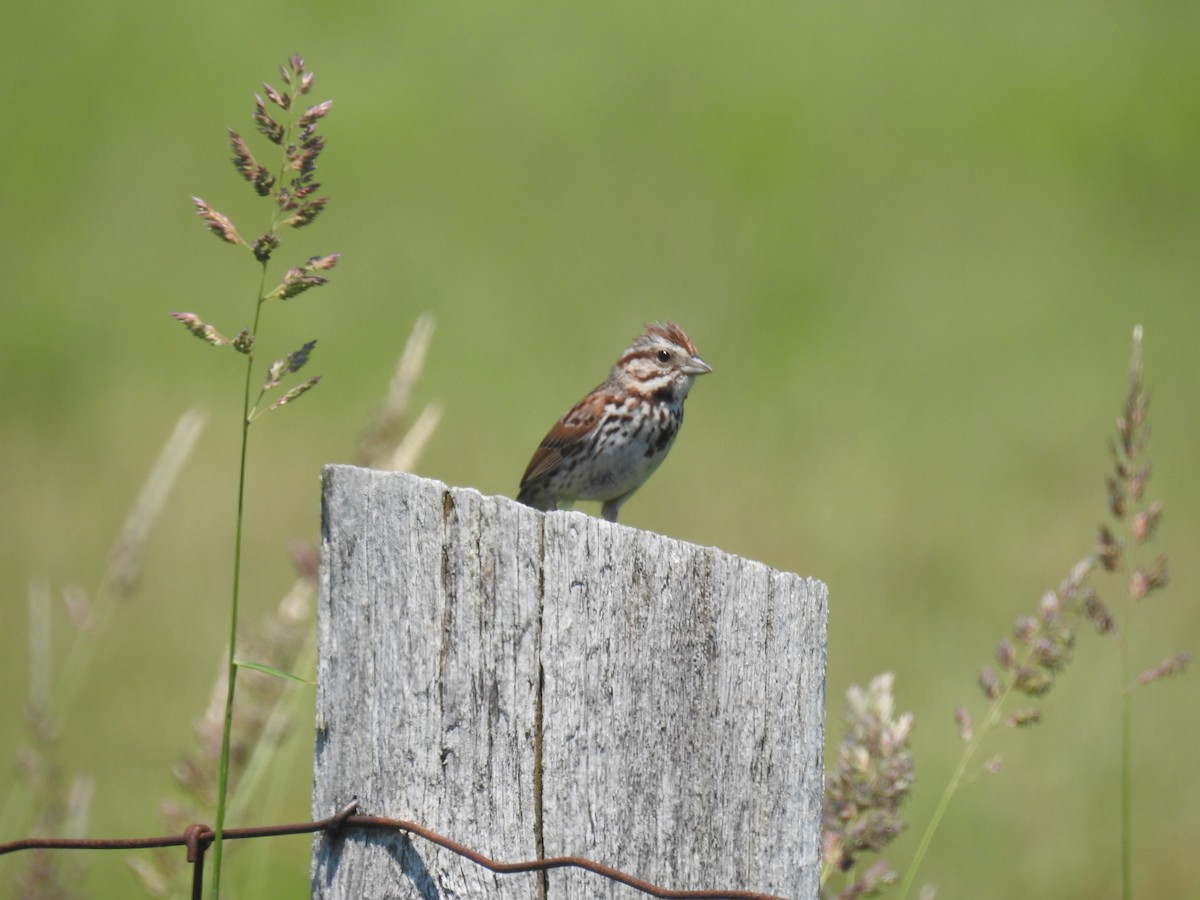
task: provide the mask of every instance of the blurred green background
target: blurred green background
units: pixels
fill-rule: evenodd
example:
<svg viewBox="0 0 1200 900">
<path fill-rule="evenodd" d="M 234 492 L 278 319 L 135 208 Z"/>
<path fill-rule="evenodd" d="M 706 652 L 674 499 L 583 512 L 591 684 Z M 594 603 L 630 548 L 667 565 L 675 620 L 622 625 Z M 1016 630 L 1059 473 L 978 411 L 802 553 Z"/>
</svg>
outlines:
<svg viewBox="0 0 1200 900">
<path fill-rule="evenodd" d="M 332 205 L 312 228 L 288 236 L 275 273 L 319 251 L 344 253 L 328 287 L 265 311 L 261 356 L 279 355 L 316 336 L 320 388 L 252 432 L 244 622 L 251 628 L 292 580 L 286 543 L 317 533 L 319 465 L 348 459 L 418 313 L 432 311 L 439 324 L 417 399 L 441 403 L 445 416 L 417 471 L 450 483 L 513 496 L 526 460 L 551 421 L 597 381 L 646 320 L 678 319 L 716 371 L 692 392 L 685 431 L 666 466 L 624 510 L 624 521 L 820 578 L 830 586 L 829 708 L 832 749 L 845 687 L 894 670 L 900 708 L 914 711 L 917 782 L 908 812 L 915 825 L 887 856 L 902 869 L 960 751 L 951 715 L 955 703 L 978 704 L 975 675 L 1001 637 L 1093 544 L 1134 323 L 1145 325 L 1156 495 L 1167 504 L 1158 548 L 1171 556 L 1172 587 L 1136 611 L 1129 636 L 1138 670 L 1198 643 L 1200 283 L 1200 7 L 1193 3 L 546 3 L 118 3 L 5 4 L 0 11 L 7 124 L 0 177 L 2 434 L 0 571 L 1 795 L 9 795 L 23 729 L 29 579 L 94 587 L 129 504 L 179 413 L 198 403 L 210 423 L 150 543 L 141 592 L 123 605 L 62 728 L 61 762 L 95 774 L 94 835 L 158 834 L 157 807 L 206 700 L 227 625 L 241 367 L 187 335 L 166 312 L 191 309 L 230 334 L 249 322 L 257 275 L 250 259 L 207 235 L 188 204 L 198 194 L 254 233 L 265 214 L 227 162 L 226 126 L 249 132 L 250 93 L 296 50 L 317 74 L 316 99 L 334 98 L 319 177 Z M 1115 641 L 1086 634 L 1038 729 L 1001 735 L 986 750 L 1005 755 L 1006 773 L 974 781 L 956 800 L 921 874 L 947 897 L 1114 897 L 1118 892 L 1119 667 Z M 1194 674 L 1138 692 L 1135 705 L 1136 895 L 1193 897 L 1200 888 L 1195 757 L 1200 721 Z M 264 842 L 229 857 L 230 887 L 247 896 L 265 868 L 289 898 L 306 891 L 308 842 L 302 838 Z M 308 815 L 311 730 L 299 722 L 280 767 L 285 801 L 253 803 L 252 825 Z M 130 897 L 137 885 L 115 853 L 82 859 L 89 897 Z M 21 859 L 0 860 L 0 883 L 8 884 Z M 71 637 L 60 616 L 56 647 Z M 1105 593 L 1124 612 L 1118 584 Z"/>
</svg>

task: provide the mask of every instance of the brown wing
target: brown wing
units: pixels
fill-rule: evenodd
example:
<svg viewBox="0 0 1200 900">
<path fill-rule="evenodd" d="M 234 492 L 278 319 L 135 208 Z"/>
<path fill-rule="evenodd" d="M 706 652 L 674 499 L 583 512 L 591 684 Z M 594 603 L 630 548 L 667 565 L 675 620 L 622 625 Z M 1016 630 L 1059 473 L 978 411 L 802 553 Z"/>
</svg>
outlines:
<svg viewBox="0 0 1200 900">
<path fill-rule="evenodd" d="M 571 451 L 573 447 L 579 445 L 597 425 L 605 407 L 604 399 L 593 392 L 582 400 L 559 420 L 543 439 L 529 463 L 521 481 L 521 489 L 532 481 L 552 472 Z"/>
</svg>

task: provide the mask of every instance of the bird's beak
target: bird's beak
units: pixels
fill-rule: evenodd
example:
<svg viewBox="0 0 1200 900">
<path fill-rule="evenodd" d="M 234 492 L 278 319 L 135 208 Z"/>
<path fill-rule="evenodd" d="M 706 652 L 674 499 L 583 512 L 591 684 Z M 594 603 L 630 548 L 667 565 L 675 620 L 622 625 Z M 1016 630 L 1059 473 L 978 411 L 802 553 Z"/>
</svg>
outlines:
<svg viewBox="0 0 1200 900">
<path fill-rule="evenodd" d="M 697 355 L 693 355 L 686 361 L 682 367 L 682 371 L 689 376 L 697 376 L 712 372 L 712 367 Z"/>
</svg>

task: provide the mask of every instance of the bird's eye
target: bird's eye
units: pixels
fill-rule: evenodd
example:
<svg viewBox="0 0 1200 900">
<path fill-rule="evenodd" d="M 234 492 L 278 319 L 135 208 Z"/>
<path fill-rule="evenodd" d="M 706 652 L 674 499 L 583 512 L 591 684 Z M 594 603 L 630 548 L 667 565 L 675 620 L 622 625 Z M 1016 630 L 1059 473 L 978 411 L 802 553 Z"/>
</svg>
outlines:
<svg viewBox="0 0 1200 900">
<path fill-rule="evenodd" d="M 664 364 L 668 363 L 671 357 L 669 352 L 665 349 L 661 349 L 657 352 L 656 357 L 659 363 Z"/>
</svg>

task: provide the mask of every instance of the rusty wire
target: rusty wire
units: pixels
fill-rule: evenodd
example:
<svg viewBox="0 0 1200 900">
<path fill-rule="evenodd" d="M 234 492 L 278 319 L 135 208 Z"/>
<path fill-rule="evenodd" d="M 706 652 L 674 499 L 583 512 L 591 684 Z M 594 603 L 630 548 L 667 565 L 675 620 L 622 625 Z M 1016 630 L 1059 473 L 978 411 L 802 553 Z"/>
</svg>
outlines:
<svg viewBox="0 0 1200 900">
<path fill-rule="evenodd" d="M 416 835 L 497 874 L 515 874 L 569 867 L 582 869 L 655 897 L 667 900 L 784 900 L 776 895 L 743 890 L 682 890 L 660 887 L 628 873 L 583 857 L 558 857 L 506 863 L 499 862 L 415 822 L 379 816 L 356 815 L 357 801 L 352 801 L 332 816 L 316 821 L 280 825 L 225 829 L 222 838 L 232 840 L 289 835 L 324 831 L 335 837 L 349 829 L 392 830 Z M 125 839 L 28 838 L 0 844 L 0 855 L 24 850 L 61 849 L 124 850 L 186 846 L 188 863 L 193 865 L 193 900 L 202 899 L 202 877 L 205 851 L 215 838 L 214 829 L 202 824 L 192 824 L 180 835 Z"/>
</svg>

